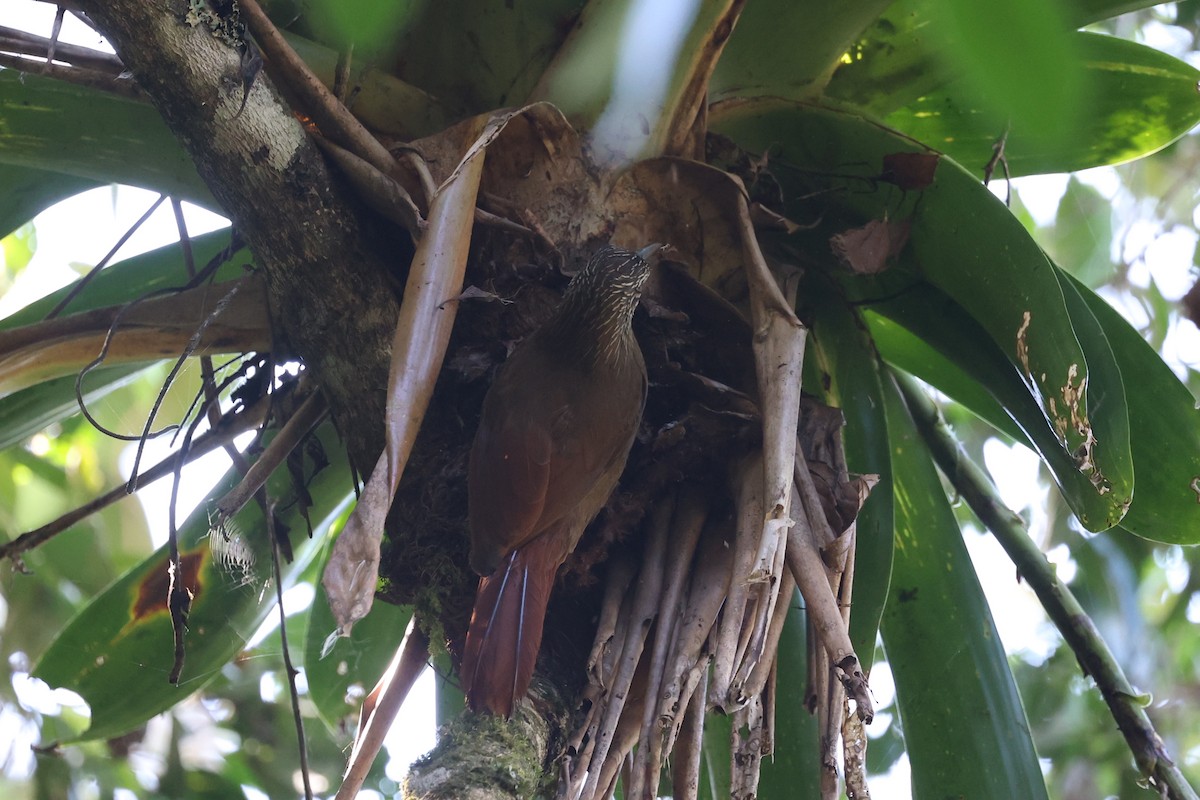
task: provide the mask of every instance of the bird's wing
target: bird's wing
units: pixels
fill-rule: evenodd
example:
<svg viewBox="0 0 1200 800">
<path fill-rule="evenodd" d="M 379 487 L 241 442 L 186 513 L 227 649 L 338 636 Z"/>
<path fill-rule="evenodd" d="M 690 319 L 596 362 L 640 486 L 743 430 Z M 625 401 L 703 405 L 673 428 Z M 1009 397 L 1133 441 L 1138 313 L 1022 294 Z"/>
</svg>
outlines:
<svg viewBox="0 0 1200 800">
<path fill-rule="evenodd" d="M 506 554 L 538 532 L 538 523 L 543 513 L 551 473 L 553 444 L 550 431 L 521 408 L 495 412 L 487 407 L 471 451 L 469 470 L 469 513 L 472 543 L 471 566 L 481 574 L 489 574 Z"/>
</svg>

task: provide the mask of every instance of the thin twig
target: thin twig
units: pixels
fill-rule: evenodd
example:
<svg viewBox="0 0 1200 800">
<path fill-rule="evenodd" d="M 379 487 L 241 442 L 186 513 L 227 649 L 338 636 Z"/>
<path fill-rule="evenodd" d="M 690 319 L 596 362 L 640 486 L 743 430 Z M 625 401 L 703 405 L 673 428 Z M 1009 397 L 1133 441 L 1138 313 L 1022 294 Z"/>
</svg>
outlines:
<svg viewBox="0 0 1200 800">
<path fill-rule="evenodd" d="M 273 79 L 292 90 L 306 105 L 305 109 L 313 118 L 318 126 L 328 137 L 370 163 L 377 169 L 387 175 L 395 175 L 396 162 L 391 153 L 337 99 L 299 56 L 264 12 L 256 0 L 242 0 L 239 4 L 241 16 L 259 46 L 268 58 L 268 69 Z"/>
<path fill-rule="evenodd" d="M 249 273 L 241 279 L 235 282 L 229 290 L 216 304 L 212 312 L 200 323 L 169 373 L 158 396 L 155 401 L 145 423 L 143 436 L 138 442 L 130 480 L 128 485 L 130 494 L 137 490 L 139 477 L 138 468 L 144 449 L 145 442 L 149 435 L 155 419 L 167 392 L 186 360 L 200 344 L 205 330 L 220 316 L 249 276 Z"/>
<path fill-rule="evenodd" d="M 116 76 L 125 71 L 125 66 L 117 55 L 60 41 L 56 43 L 53 58 L 73 65 Z M 50 54 L 50 39 L 19 29 L 0 25 L 0 51 L 17 54 L 45 58 Z"/>
<path fill-rule="evenodd" d="M 46 55 L 44 69 L 48 69 L 52 65 L 57 47 L 58 41 L 66 11 L 61 5 L 56 10 L 55 18 L 53 24 Z"/>
<path fill-rule="evenodd" d="M 401 645 L 389 666 L 370 696 L 375 703 L 368 709 L 365 701 L 360 727 L 343 781 L 334 800 L 349 800 L 356 797 L 395 717 L 413 685 L 428 664 L 429 637 L 421 630 L 418 618 L 414 615 Z"/>
<path fill-rule="evenodd" d="M 78 406 L 82 415 L 94 428 L 110 438 L 122 441 L 143 441 L 150 438 L 155 438 L 177 429 L 179 425 L 171 424 L 157 431 L 149 431 L 149 426 L 139 435 L 125 435 L 109 429 L 91 414 L 84 399 L 82 386 L 85 376 L 103 364 L 106 359 L 114 337 L 123 317 L 141 302 L 159 294 L 167 294 L 173 289 L 150 293 L 132 301 L 121 308 L 114 316 L 97 357 L 83 367 L 76 376 L 75 393 Z M 127 489 L 128 494 L 134 490 Z"/>
<path fill-rule="evenodd" d="M 0 560 L 7 558 L 17 561 L 21 554 L 30 551 L 89 516 L 128 496 L 126 483 L 121 485 L 35 530 L 22 534 L 15 539 L 0 546 Z M 212 428 L 194 442 L 190 453 L 193 459 L 232 442 L 243 433 L 257 425 L 265 416 L 268 405 L 265 400 L 240 413 L 223 417 L 221 426 Z M 181 453 L 174 453 L 143 473 L 143 485 L 151 483 L 173 472 L 181 459 Z"/>
<path fill-rule="evenodd" d="M 238 484 L 215 504 L 220 514 L 226 518 L 233 517 L 265 483 L 274 471 L 324 417 L 329 409 L 321 394 L 316 393 L 305 400 L 246 473 Z"/>
<path fill-rule="evenodd" d="M 300 771 L 306 800 L 313 798 L 304 725 L 296 679 L 298 672 L 292 663 L 287 636 L 287 619 L 283 599 L 283 592 L 278 537 L 279 533 L 276 529 L 275 504 L 270 502 L 265 518 L 270 532 L 272 561 L 273 566 L 277 606 L 279 614 L 279 629 L 283 662 L 287 678 L 297 739 Z"/>
<path fill-rule="evenodd" d="M 208 405 L 208 416 L 210 428 L 216 428 L 222 415 L 218 398 L 220 393 L 215 382 L 215 372 L 211 356 L 206 354 L 199 358 L 201 372 L 202 386 L 201 391 Z M 173 196 L 171 202 L 179 236 L 179 241 L 189 281 L 194 281 L 196 277 L 195 261 L 191 238 L 187 228 L 181 201 Z M 247 461 L 231 442 L 225 445 L 224 449 L 238 473 L 244 476 L 249 468 Z"/>
<path fill-rule="evenodd" d="M 39 73 L 64 82 L 99 90 L 131 99 L 144 99 L 141 89 L 132 79 L 86 68 L 46 63 L 7 53 L 0 53 L 0 67 L 10 68 L 20 72 L 34 74 Z"/>
<path fill-rule="evenodd" d="M 1128 745 L 1140 770 L 1155 788 L 1178 800 L 1196 800 L 1197 795 L 1172 759 L 1138 698 L 1140 694 L 1129 682 L 1117 660 L 1087 614 L 1045 556 L 1029 536 L 1024 522 L 1002 502 L 994 485 L 979 466 L 967 456 L 935 404 L 911 377 L 894 375 L 917 428 L 944 475 L 1001 544 L 1074 653 L 1085 675 L 1091 675 Z"/>
<path fill-rule="evenodd" d="M 57 318 L 70 304 L 87 286 L 96 275 L 104 268 L 120 249 L 160 206 L 168 195 L 160 194 L 143 215 L 126 230 L 106 255 L 86 274 L 72 286 L 70 290 L 53 308 L 46 316 L 46 320 Z"/>
</svg>

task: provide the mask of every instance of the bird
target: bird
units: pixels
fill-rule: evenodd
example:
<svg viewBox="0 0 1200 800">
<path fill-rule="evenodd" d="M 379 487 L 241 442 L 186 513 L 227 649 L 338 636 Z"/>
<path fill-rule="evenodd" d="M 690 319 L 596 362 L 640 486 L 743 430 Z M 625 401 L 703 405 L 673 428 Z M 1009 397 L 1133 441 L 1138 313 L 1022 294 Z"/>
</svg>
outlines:
<svg viewBox="0 0 1200 800">
<path fill-rule="evenodd" d="M 597 250 L 570 282 L 551 317 L 516 347 L 494 377 L 484 401 L 468 464 L 468 513 L 471 566 L 481 577 L 460 663 L 460 678 L 471 709 L 510 718 L 515 703 L 526 696 L 542 639 L 544 619 L 557 571 L 576 546 L 585 528 L 606 504 L 624 468 L 641 419 L 647 391 L 646 365 L 632 330 L 632 319 L 649 273 L 649 260 L 662 246 L 653 244 L 635 253 L 608 245 Z"/>
</svg>

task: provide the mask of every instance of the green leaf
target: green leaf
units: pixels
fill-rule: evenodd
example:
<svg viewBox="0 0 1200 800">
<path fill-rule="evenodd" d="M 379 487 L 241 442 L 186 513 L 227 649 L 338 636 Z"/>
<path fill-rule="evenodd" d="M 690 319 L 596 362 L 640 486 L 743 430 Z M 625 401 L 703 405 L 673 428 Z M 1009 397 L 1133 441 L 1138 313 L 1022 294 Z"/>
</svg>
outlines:
<svg viewBox="0 0 1200 800">
<path fill-rule="evenodd" d="M 212 209 L 218 208 L 190 160 L 152 105 L 34 74 L 0 70 L 0 117 L 5 121 L 0 131 L 0 163 L 70 175 L 100 183 L 124 183 L 167 192 Z"/>
<path fill-rule="evenodd" d="M 1059 202 L 1055 223 L 1044 231 L 1040 238 L 1052 260 L 1089 286 L 1099 286 L 1113 277 L 1114 267 L 1110 253 L 1113 239 L 1112 203 L 1097 190 L 1072 176 L 1068 182 L 1066 190 Z"/>
<path fill-rule="evenodd" d="M 0 292 L 6 292 L 11 284 L 11 280 L 21 273 L 33 258 L 37 248 L 37 240 L 36 229 L 31 222 L 27 222 L 0 239 L 0 266 L 3 270 L 0 280 Z"/>
<path fill-rule="evenodd" d="M 820 793 L 820 735 L 816 718 L 806 707 L 808 653 L 806 619 L 801 596 L 796 592 L 790 600 L 791 605 L 778 646 L 775 709 L 774 751 L 762 760 L 758 796 L 762 800 L 791 800 L 795 798 L 819 797 Z"/>
<path fill-rule="evenodd" d="M 1080 32 L 1072 35 L 1090 89 L 1070 137 L 1059 141 L 1041 140 L 1019 125 L 1015 114 L 1003 153 L 1012 176 L 1079 170 L 1129 161 L 1154 152 L 1172 143 L 1200 121 L 1200 95 L 1196 90 L 1200 71 L 1181 61 L 1146 46 L 1108 36 Z M 885 120 L 889 125 L 949 155 L 981 175 L 1009 121 L 1004 114 L 983 104 L 977 91 L 965 83 L 955 82 L 935 91 L 929 91 L 899 109 L 875 109 L 888 112 Z M 1041 80 L 1041 84 L 1055 84 L 1056 80 Z"/>
<path fill-rule="evenodd" d="M 397 36 L 404 31 L 421 4 L 410 0 L 360 0 L 354 3 L 344 3 L 337 0 L 316 0 L 308 4 L 308 11 L 313 17 L 312 24 L 335 40 L 347 44 L 353 44 L 358 57 L 373 58 Z"/>
<path fill-rule="evenodd" d="M 329 653 L 322 659 L 321 653 L 327 637 L 337 629 L 324 588 L 318 580 L 316 595 L 310 609 L 304 648 L 304 662 L 310 696 L 324 722 L 335 737 L 344 738 L 354 730 L 362 699 L 375 685 L 386 669 L 402 640 L 412 614 L 412 607 L 401 607 L 385 602 L 375 602 L 368 615 L 356 623 L 349 638 L 338 638 Z M 327 559 L 330 547 L 326 547 L 320 560 L 322 566 Z"/>
<path fill-rule="evenodd" d="M 949 158 L 939 158 L 932 182 L 912 184 L 907 192 L 886 184 L 885 160 L 912 153 L 929 160 L 909 139 L 861 117 L 811 106 L 759 100 L 713 120 L 714 129 L 754 152 L 772 151 L 771 172 L 792 202 L 786 207 L 794 219 L 820 218 L 815 226 L 793 237 L 791 247 L 804 247 L 806 261 L 822 264 L 841 278 L 845 291 L 861 304 L 920 291 L 923 283 L 947 294 L 964 313 L 960 315 L 1002 352 L 1007 363 L 993 379 L 1004 385 L 1015 374 L 1043 418 L 1040 426 L 1025 427 L 1032 437 L 1037 427 L 1048 427 L 1062 451 L 1098 495 L 1099 503 L 1077 501 L 1078 508 L 1092 508 L 1084 523 L 1092 530 L 1104 529 L 1118 523 L 1134 490 L 1128 439 L 1122 432 L 1127 412 L 1124 405 L 1085 396 L 1089 384 L 1088 358 L 1076 335 L 1053 267 L 1025 229 L 996 198 Z M 836 237 L 858 229 L 863 221 L 908 226 L 909 238 L 892 267 L 877 275 L 854 275 L 834 260 L 830 246 Z M 1112 359 L 1100 346 L 1090 357 Z M 1063 480 L 1076 487 L 1078 479 Z"/>
<path fill-rule="evenodd" d="M 974 0 L 933 0 L 931 24 L 935 45 L 957 75 L 956 81 L 979 105 L 972 110 L 983 110 L 1002 124 L 990 132 L 995 139 L 1008 125 L 1032 142 L 1049 148 L 1077 147 L 1081 111 L 1090 103 L 1095 88 L 1085 74 L 1078 54 L 1079 42 L 1071 35 L 1063 3 L 1040 0 L 1009 0 L 1003 3 L 978 2 Z M 920 134 L 916 137 L 938 148 L 940 143 Z"/>
<path fill-rule="evenodd" d="M 709 82 L 710 103 L 737 97 L 770 95 L 793 98 L 809 98 L 819 94 L 848 49 L 891 0 L 856 0 L 831 3 L 818 0 L 761 0 L 746 4 Z"/>
<path fill-rule="evenodd" d="M 1113 526 L 1124 512 L 1129 493 L 1118 501 L 1111 491 L 1099 494 L 1088 476 L 1078 470 L 1074 458 L 1061 447 L 1058 437 L 1048 425 L 1038 405 L 1005 356 L 980 327 L 957 303 L 928 286 L 916 286 L 903 294 L 869 306 L 868 321 L 885 358 L 954 397 L 997 428 L 1026 443 L 1040 454 L 1080 522 L 1089 530 L 1101 530 Z M 1114 364 L 1106 342 L 1101 341 L 1093 358 L 1103 360 L 1110 385 L 1114 377 Z M 1127 422 L 1128 416 L 1112 414 L 1113 438 L 1129 438 L 1119 427 Z M 1133 474 L 1126 452 L 1113 458 L 1123 473 Z M 901 328 L 897 330 L 880 321 L 874 314 L 883 315 Z M 986 391 L 994 400 L 992 404 L 978 397 L 978 390 Z M 1097 382 L 1093 390 L 1106 393 L 1109 387 Z M 1115 395 L 1112 400 L 1124 409 L 1124 399 Z M 1020 429 L 1004 423 L 1004 414 Z M 974 381 L 979 390 L 964 388 Z M 918 340 L 933 353 L 923 352 Z"/>
<path fill-rule="evenodd" d="M 20 226 L 28 222 L 44 209 L 63 199 L 99 185 L 96 181 L 52 171 L 31 168 L 3 162 L 0 166 L 0 237 L 4 237 Z"/>
<path fill-rule="evenodd" d="M 52 685 L 78 692 L 91 706 L 91 725 L 79 740 L 117 737 L 206 685 L 239 650 L 274 606 L 269 548 L 262 513 L 257 503 L 250 503 L 235 517 L 228 542 L 221 534 L 209 535 L 208 508 L 237 482 L 236 475 L 228 475 L 180 527 L 180 548 L 186 576 L 195 574 L 195 594 L 188 622 L 186 662 L 179 687 L 167 682 L 173 659 L 171 624 L 166 609 L 168 558 L 165 545 L 99 595 L 61 632 L 36 666 L 32 674 Z M 349 501 L 350 471 L 345 459 L 334 458 L 306 484 L 314 505 L 308 511 L 317 529 L 323 529 Z M 279 504 L 281 522 L 302 542 L 306 526 L 294 501 Z M 295 498 L 287 468 L 277 470 L 269 483 L 271 497 Z M 285 581 L 301 570 L 319 549 L 315 542 L 306 542 L 285 574 Z M 341 449 L 331 423 L 320 427 L 320 441 L 326 453 L 335 454 Z"/>
<path fill-rule="evenodd" d="M 155 291 L 183 285 L 188 281 L 186 266 L 178 245 L 174 243 L 115 263 L 100 272 L 64 311 L 64 315 L 81 311 L 121 304 Z M 7 330 L 42 320 L 78 283 L 73 283 L 43 297 L 0 321 L 0 330 Z M 230 240 L 230 231 L 224 228 L 192 239 L 192 247 L 197 268 L 201 267 L 227 246 Z M 244 251 L 217 270 L 215 281 L 228 280 L 241 276 L 249 259 L 248 251 Z"/>
<path fill-rule="evenodd" d="M 186 268 L 178 245 L 169 245 L 116 263 L 102 271 L 68 307 L 68 313 L 121 304 L 152 291 L 184 284 L 187 280 Z M 54 422 L 79 412 L 75 392 L 75 377 L 68 376 L 50 380 L 0 398 L 0 450 L 20 442 Z M 85 402 L 94 403 L 112 391 L 131 382 L 147 366 L 143 364 L 98 369 L 88 374 L 83 384 Z M 12 329 L 41 320 L 76 284 L 72 284 L 40 299 L 0 321 L 0 330 Z M 193 250 L 197 263 L 204 264 L 228 244 L 230 233 L 225 229 L 193 239 Z M 243 259 L 235 259 L 218 270 L 217 280 L 232 278 L 241 272 Z"/>
<path fill-rule="evenodd" d="M 699 789 L 698 796 L 707 800 L 721 800 L 731 797 L 732 761 L 730 740 L 732 729 L 732 722 L 729 716 L 714 711 L 706 714 L 702 742 Z"/>
<path fill-rule="evenodd" d="M 22 442 L 52 423 L 79 413 L 75 389 L 76 377 L 66 376 L 23 389 L 0 399 L 0 450 Z M 113 391 L 129 384 L 139 377 L 147 365 L 126 365 L 112 368 L 95 370 L 83 380 L 83 395 L 85 403 L 91 406 Z"/>
<path fill-rule="evenodd" d="M 524 0 L 518 3 L 497 3 L 492 0 L 438 0 L 421 4 L 405 34 L 397 41 L 397 52 L 401 54 L 398 73 L 401 78 L 448 103 L 455 102 L 453 111 L 464 116 L 523 103 L 572 28 L 582 4 L 579 0 Z"/>
<path fill-rule="evenodd" d="M 1167 543 L 1200 544 L 1200 414 L 1195 397 L 1129 323 L 1105 301 L 1074 279 L 1064 275 L 1064 287 L 1070 286 L 1094 316 L 1116 356 L 1128 400 L 1132 455 L 1138 478 L 1132 504 L 1121 524 L 1122 528 L 1144 538 Z"/>
<path fill-rule="evenodd" d="M 896 683 L 898 704 L 911 765 L 914 798 L 965 797 L 982 799 L 1045 798 L 1047 794 L 1025 713 L 989 610 L 954 517 L 928 453 L 894 385 L 889 380 L 884 387 L 896 496 L 897 543 L 891 592 L 882 627 L 885 650 Z"/>
<path fill-rule="evenodd" d="M 849 469 L 860 474 L 876 474 L 886 478 L 890 468 L 886 425 L 877 411 L 882 405 L 879 362 L 858 320 L 835 293 L 811 280 L 805 285 L 800 313 L 807 319 L 811 314 L 811 355 L 820 374 L 818 381 L 808 380 L 805 385 L 825 387 L 825 402 L 841 409 L 846 421 L 843 436 Z M 891 577 L 894 541 L 892 485 L 884 479 L 873 488 L 857 519 L 853 607 L 850 619 L 851 639 L 864 670 L 870 673 L 880 621 L 887 599 Z"/>
<path fill-rule="evenodd" d="M 921 336 L 907 328 L 895 318 L 907 321 L 917 327 L 924 319 L 924 308 L 917 308 L 907 312 L 898 307 L 906 303 L 893 301 L 885 306 L 893 309 L 894 318 L 884 315 L 887 311 L 868 309 L 864 318 L 877 349 L 886 362 L 920 378 L 934 387 L 1013 440 L 1028 442 L 1026 435 L 984 384 L 994 374 L 984 365 L 991 365 L 1002 370 L 1007 369 L 1003 357 L 995 347 L 980 347 L 986 340 L 965 335 L 963 330 L 941 320 L 934 320 L 935 332 L 922 327 Z M 1014 380 L 1010 385 L 1013 403 L 1020 407 L 1027 397 L 1023 386 Z M 963 352 L 953 360 L 944 351 L 961 345 Z M 1045 430 L 1035 404 L 1029 402 L 1037 416 L 1036 424 Z M 1053 452 L 1059 451 L 1056 440 Z"/>
</svg>

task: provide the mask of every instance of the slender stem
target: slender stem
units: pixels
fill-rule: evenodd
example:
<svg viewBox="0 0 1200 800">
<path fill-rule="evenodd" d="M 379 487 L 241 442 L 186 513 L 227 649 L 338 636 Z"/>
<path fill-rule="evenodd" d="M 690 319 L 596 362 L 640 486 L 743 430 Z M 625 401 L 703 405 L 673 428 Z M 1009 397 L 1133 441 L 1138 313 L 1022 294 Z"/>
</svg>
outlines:
<svg viewBox="0 0 1200 800">
<path fill-rule="evenodd" d="M 116 76 L 125 70 L 124 64 L 116 55 L 59 41 L 55 44 L 54 59 L 60 61 L 67 62 L 77 67 L 83 67 Z M 50 53 L 51 40 L 26 31 L 6 26 L 0 26 L 0 51 L 44 58 Z"/>
<path fill-rule="evenodd" d="M 1025 523 L 1001 501 L 994 485 L 981 468 L 968 458 L 932 400 L 911 377 L 896 374 L 897 382 L 917 427 L 943 473 L 984 524 L 990 529 L 1037 597 L 1075 655 L 1085 674 L 1093 678 L 1140 768 L 1154 787 L 1176 800 L 1197 800 L 1197 795 L 1168 754 L 1164 742 L 1154 728 L 1138 695 L 1090 618 L 1028 534 Z"/>
<path fill-rule="evenodd" d="M 287 635 L 287 616 L 284 608 L 279 539 L 280 532 L 276 530 L 275 506 L 272 502 L 266 509 L 266 517 L 271 545 L 271 551 L 277 602 L 280 624 L 279 628 L 282 656 L 288 683 L 292 709 L 298 742 L 299 766 L 306 800 L 312 800 L 314 795 L 312 790 L 305 732 L 296 679 L 298 672 L 295 668 L 291 659 Z"/>
<path fill-rule="evenodd" d="M 133 235 L 154 213 L 167 197 L 165 194 L 160 194 L 139 219 L 132 224 L 122 235 L 104 257 L 78 281 L 74 284 L 68 292 L 44 318 L 48 320 L 59 316 L 70 304 L 87 286 L 94 277 L 107 265 L 120 249 Z"/>
<path fill-rule="evenodd" d="M 0 561 L 7 558 L 17 563 L 23 553 L 30 551 L 89 516 L 128 496 L 127 485 L 123 483 L 117 487 L 39 528 L 24 534 L 0 546 Z M 188 455 L 194 459 L 231 442 L 242 433 L 253 428 L 263 419 L 267 410 L 267 402 L 260 402 L 250 409 L 233 417 L 226 417 L 223 426 L 212 428 L 194 442 Z M 183 459 L 182 454 L 176 452 L 142 474 L 141 485 L 145 486 L 173 472 Z"/>
</svg>

